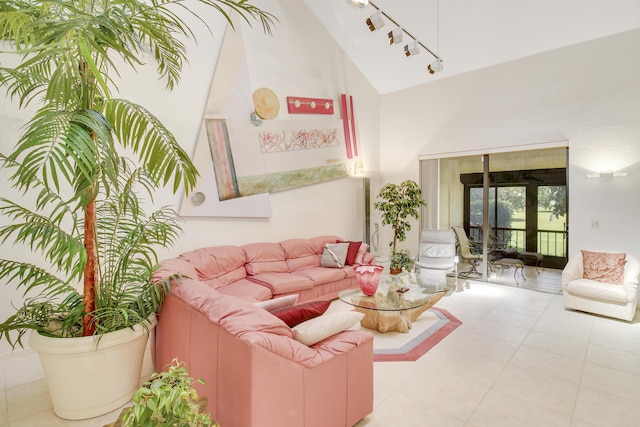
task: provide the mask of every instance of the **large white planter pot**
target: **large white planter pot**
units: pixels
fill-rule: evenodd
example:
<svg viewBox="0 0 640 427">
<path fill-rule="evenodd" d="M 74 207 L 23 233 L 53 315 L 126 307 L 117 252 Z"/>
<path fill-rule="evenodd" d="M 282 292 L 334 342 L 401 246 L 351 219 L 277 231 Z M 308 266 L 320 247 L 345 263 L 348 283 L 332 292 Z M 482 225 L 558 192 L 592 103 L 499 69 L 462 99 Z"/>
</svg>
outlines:
<svg viewBox="0 0 640 427">
<path fill-rule="evenodd" d="M 29 344 L 39 355 L 46 376 L 55 414 L 63 419 L 78 420 L 96 417 L 115 410 L 129 401 L 139 386 L 142 364 L 148 336 L 148 332 L 139 324 L 132 329 L 126 329 L 102 335 L 99 341 L 94 337 L 66 338 L 54 338 L 46 337 L 34 332 L 30 336 Z M 155 326 L 156 320 L 154 315 L 150 322 L 149 330 Z"/>
</svg>

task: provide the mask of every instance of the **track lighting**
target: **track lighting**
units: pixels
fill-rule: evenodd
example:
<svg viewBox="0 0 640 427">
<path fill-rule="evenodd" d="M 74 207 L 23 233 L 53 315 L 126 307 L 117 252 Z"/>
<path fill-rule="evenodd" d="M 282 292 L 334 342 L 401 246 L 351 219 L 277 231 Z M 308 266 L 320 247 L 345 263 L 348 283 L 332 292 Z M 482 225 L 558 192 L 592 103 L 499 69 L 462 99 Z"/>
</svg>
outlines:
<svg viewBox="0 0 640 427">
<path fill-rule="evenodd" d="M 368 0 L 350 0 L 351 3 L 360 7 L 364 7 L 368 5 L 372 6 L 377 12 L 366 19 L 366 23 L 370 31 L 376 31 L 385 25 L 385 18 L 397 27 L 387 33 L 390 46 L 391 45 L 402 43 L 403 33 L 407 35 L 412 41 L 404 46 L 404 52 L 407 57 L 420 54 L 420 47 L 433 56 L 436 60 L 428 65 L 427 69 L 431 75 L 443 70 L 442 58 L 422 43 L 413 35 L 386 13 L 381 10 L 376 4 Z M 439 33 L 439 18 L 438 20 L 438 35 Z"/>
<path fill-rule="evenodd" d="M 416 55 L 420 53 L 419 46 L 417 40 L 413 42 L 405 45 L 404 48 L 405 55 L 408 57 L 414 55 Z"/>
<path fill-rule="evenodd" d="M 401 42 L 402 42 L 402 32 L 403 34 L 402 28 L 398 27 L 397 28 L 393 30 L 388 33 L 389 43 L 390 45 L 397 44 Z"/>
<path fill-rule="evenodd" d="M 430 74 L 435 74 L 435 73 L 443 70 L 443 66 L 442 62 L 438 61 L 435 61 L 430 64 L 427 67 Z"/>
<path fill-rule="evenodd" d="M 378 11 L 369 17 L 366 21 L 366 23 L 372 32 L 377 30 L 384 26 L 384 21 L 382 17 L 382 14 Z"/>
</svg>

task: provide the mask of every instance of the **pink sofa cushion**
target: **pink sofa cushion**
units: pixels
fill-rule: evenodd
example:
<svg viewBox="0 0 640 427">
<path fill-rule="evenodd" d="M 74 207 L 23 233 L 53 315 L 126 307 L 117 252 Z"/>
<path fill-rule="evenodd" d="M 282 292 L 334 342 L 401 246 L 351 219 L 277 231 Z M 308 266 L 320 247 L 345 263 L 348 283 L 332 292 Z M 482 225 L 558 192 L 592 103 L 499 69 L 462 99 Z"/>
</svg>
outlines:
<svg viewBox="0 0 640 427">
<path fill-rule="evenodd" d="M 346 267 L 341 269 L 335 268 L 314 267 L 296 271 L 290 275 L 302 276 L 310 279 L 315 284 L 322 284 L 334 281 L 342 280 L 348 276 L 348 271 L 353 269 L 350 267 Z M 351 272 L 351 276 L 355 276 L 355 273 Z"/>
<path fill-rule="evenodd" d="M 282 247 L 285 254 L 289 270 L 290 271 L 294 271 L 306 268 L 317 267 L 320 265 L 320 257 L 316 251 L 312 240 L 308 239 L 291 239 L 280 242 L 280 246 Z"/>
<path fill-rule="evenodd" d="M 193 279 L 198 279 L 198 274 L 194 266 L 188 262 L 188 261 L 176 258 L 172 258 L 161 261 L 159 266 L 153 273 L 153 280 L 162 280 L 165 278 L 175 274 L 181 274 L 186 277 Z"/>
<path fill-rule="evenodd" d="M 343 240 L 338 236 L 330 235 L 321 236 L 315 237 L 310 239 L 312 243 L 315 252 L 320 255 L 322 254 L 326 243 L 335 243 L 339 240 Z"/>
<path fill-rule="evenodd" d="M 244 251 L 240 248 L 236 246 L 219 246 L 215 247 L 202 248 L 181 254 L 178 258 L 188 262 L 194 266 L 200 280 L 215 289 L 230 284 L 246 277 L 245 262 L 246 260 Z"/>
<path fill-rule="evenodd" d="M 293 273 L 282 273 L 273 272 L 269 273 L 262 273 L 250 276 L 250 280 L 270 288 L 273 295 L 289 294 L 303 290 L 310 289 L 314 286 L 314 282 L 309 278 Z"/>
<path fill-rule="evenodd" d="M 244 245 L 241 247 L 245 254 L 247 262 L 245 266 L 247 274 L 252 276 L 264 273 L 284 273 L 289 272 L 284 251 L 282 247 L 277 243 L 262 242 Z"/>
<path fill-rule="evenodd" d="M 173 290 L 173 295 L 179 298 L 207 317 L 212 322 L 221 326 L 231 334 L 235 336 L 240 336 L 247 332 L 260 331 L 293 338 L 293 332 L 283 321 L 274 316 L 269 312 L 257 306 L 250 302 L 239 299 L 233 296 L 224 295 L 196 280 L 188 279 L 182 279 L 179 284 Z"/>
<path fill-rule="evenodd" d="M 245 278 L 235 282 L 230 286 L 225 286 L 215 289 L 221 294 L 234 296 L 253 303 L 268 300 L 273 296 L 269 288 L 256 283 Z"/>
</svg>

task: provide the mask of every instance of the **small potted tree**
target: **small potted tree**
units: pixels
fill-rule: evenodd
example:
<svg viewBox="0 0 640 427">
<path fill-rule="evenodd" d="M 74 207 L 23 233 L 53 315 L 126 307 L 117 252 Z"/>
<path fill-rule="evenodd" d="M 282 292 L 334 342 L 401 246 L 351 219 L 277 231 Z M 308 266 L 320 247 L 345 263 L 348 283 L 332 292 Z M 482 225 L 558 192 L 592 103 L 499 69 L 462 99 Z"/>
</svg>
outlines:
<svg viewBox="0 0 640 427">
<path fill-rule="evenodd" d="M 388 183 L 381 188 L 377 196 L 378 201 L 374 203 L 374 208 L 378 210 L 382 218 L 382 224 L 391 226 L 393 230 L 393 239 L 389 244 L 391 251 L 391 259 L 390 268 L 392 275 L 401 271 L 403 267 L 409 271 L 413 266 L 413 262 L 409 250 L 398 251 L 397 244 L 406 240 L 407 233 L 411 228 L 411 224 L 408 220 L 412 218 L 419 219 L 419 208 L 426 204 L 422 197 L 420 188 L 416 182 L 411 180 L 406 180 L 399 184 Z"/>
</svg>

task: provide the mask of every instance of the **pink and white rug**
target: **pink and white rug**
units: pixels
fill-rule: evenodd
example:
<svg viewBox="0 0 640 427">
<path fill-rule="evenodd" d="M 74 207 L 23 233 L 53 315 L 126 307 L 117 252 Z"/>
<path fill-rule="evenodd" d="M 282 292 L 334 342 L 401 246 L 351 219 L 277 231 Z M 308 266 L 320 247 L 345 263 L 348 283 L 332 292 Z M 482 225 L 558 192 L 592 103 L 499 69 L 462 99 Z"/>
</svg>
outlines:
<svg viewBox="0 0 640 427">
<path fill-rule="evenodd" d="M 409 332 L 405 333 L 392 332 L 382 333 L 371 331 L 374 335 L 374 361 L 378 362 L 387 361 L 415 361 L 436 345 L 450 333 L 463 323 L 446 310 L 434 306 L 423 313 L 413 324 Z"/>
</svg>

